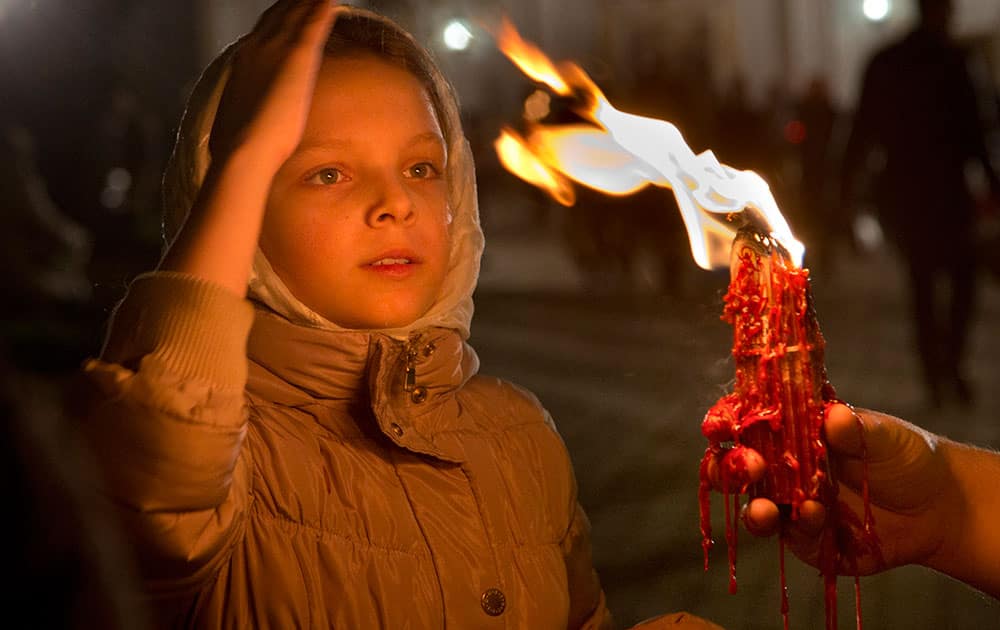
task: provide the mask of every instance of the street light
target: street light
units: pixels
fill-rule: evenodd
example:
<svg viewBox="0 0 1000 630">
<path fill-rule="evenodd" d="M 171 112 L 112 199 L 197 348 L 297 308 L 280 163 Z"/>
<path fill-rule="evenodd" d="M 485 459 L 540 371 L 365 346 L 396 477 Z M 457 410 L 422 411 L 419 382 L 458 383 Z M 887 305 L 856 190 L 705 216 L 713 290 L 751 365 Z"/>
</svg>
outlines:
<svg viewBox="0 0 1000 630">
<path fill-rule="evenodd" d="M 891 0 L 863 0 L 862 9 L 865 17 L 869 20 L 875 22 L 881 22 L 887 18 L 892 9 Z"/>
<path fill-rule="evenodd" d="M 463 21 L 456 19 L 452 19 L 446 26 L 443 32 L 443 40 L 446 47 L 450 50 L 459 51 L 467 49 L 470 44 L 473 37 L 472 33 Z"/>
</svg>

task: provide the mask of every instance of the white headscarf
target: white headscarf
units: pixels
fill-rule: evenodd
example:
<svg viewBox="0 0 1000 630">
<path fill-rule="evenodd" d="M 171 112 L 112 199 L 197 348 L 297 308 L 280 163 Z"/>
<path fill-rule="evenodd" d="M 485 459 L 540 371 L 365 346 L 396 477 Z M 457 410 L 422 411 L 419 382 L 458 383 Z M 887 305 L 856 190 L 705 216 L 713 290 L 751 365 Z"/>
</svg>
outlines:
<svg viewBox="0 0 1000 630">
<path fill-rule="evenodd" d="M 448 150 L 447 178 L 449 206 L 453 217 L 450 226 L 451 247 L 448 270 L 439 295 L 427 313 L 406 327 L 380 331 L 398 338 L 406 338 L 411 331 L 433 326 L 456 329 L 464 339 L 468 339 L 473 311 L 472 295 L 477 282 L 484 240 L 479 220 L 474 168 L 471 150 L 462 130 L 457 101 L 453 89 L 436 66 L 432 66 L 433 91 L 442 111 L 438 111 Z M 164 238 L 167 243 L 172 241 L 193 205 L 210 164 L 209 138 L 221 96 L 229 76 L 232 56 L 240 44 L 239 39 L 221 52 L 202 73 L 188 101 L 177 136 L 174 149 L 163 178 L 164 220 Z M 337 331 L 347 330 L 321 316 L 295 297 L 274 271 L 258 246 L 247 293 L 249 297 L 299 325 Z M 375 20 L 412 41 L 412 37 L 387 18 L 361 9 L 345 7 L 338 19 L 354 14 Z"/>
</svg>

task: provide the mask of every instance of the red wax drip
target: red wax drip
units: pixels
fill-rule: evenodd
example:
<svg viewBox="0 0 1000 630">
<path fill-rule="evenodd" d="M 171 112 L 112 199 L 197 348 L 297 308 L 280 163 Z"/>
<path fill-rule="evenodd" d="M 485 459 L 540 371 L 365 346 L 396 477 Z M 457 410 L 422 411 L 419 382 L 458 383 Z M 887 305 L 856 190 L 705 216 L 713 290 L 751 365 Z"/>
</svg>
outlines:
<svg viewBox="0 0 1000 630">
<path fill-rule="evenodd" d="M 837 501 L 837 488 L 830 471 L 822 427 L 827 408 L 837 401 L 835 391 L 827 379 L 823 357 L 825 344 L 811 302 L 808 270 L 790 266 L 780 254 L 763 255 L 748 246 L 739 247 L 733 275 L 725 300 L 723 319 L 734 327 L 735 391 L 721 398 L 706 414 L 701 430 L 710 443 L 702 460 L 699 493 L 702 541 L 707 571 L 711 537 L 708 462 L 742 446 L 757 450 L 768 464 L 764 478 L 748 487 L 739 481 L 746 476 L 744 459 L 730 456 L 719 474 L 725 490 L 726 536 L 729 545 L 730 591 L 735 593 L 736 523 L 730 512 L 738 510 L 740 494 L 771 499 L 797 520 L 801 504 L 808 499 L 823 503 L 829 516 L 821 538 L 818 564 L 825 583 L 826 628 L 837 629 L 836 593 L 838 569 L 843 556 L 836 532 L 853 516 Z M 857 537 L 865 551 L 879 552 L 873 533 L 866 476 L 863 488 L 865 508 L 863 531 Z M 785 629 L 789 628 L 783 540 L 781 546 L 781 607 Z M 860 601 L 858 584 L 857 627 L 861 628 Z M 858 524 L 846 523 L 855 532 Z M 733 494 L 732 511 L 728 502 Z"/>
<path fill-rule="evenodd" d="M 709 567 L 709 551 L 713 543 L 711 536 L 711 527 L 710 504 L 711 483 L 709 482 L 707 468 L 712 455 L 711 450 L 707 450 L 705 455 L 702 460 L 700 467 L 699 501 L 700 509 L 700 519 L 702 538 L 702 544 L 704 559 L 704 570 L 707 571 Z"/>
<path fill-rule="evenodd" d="M 837 628 L 837 577 L 835 573 L 834 575 L 824 574 L 825 590 L 825 608 L 826 628 L 834 630 Z"/>
<path fill-rule="evenodd" d="M 860 581 L 860 576 L 855 573 L 854 580 L 855 602 L 855 613 L 856 627 L 860 630 L 862 627 L 862 611 L 861 604 Z"/>
<path fill-rule="evenodd" d="M 783 620 L 783 626 L 784 630 L 789 630 L 789 608 L 785 564 L 785 550 L 784 539 L 779 536 L 779 556 L 780 578 L 780 585 L 781 597 L 780 610 Z"/>
<path fill-rule="evenodd" d="M 732 517 L 730 506 L 730 496 L 728 492 L 724 493 L 726 538 L 728 547 L 729 569 L 729 589 L 730 593 L 735 593 L 737 589 L 737 585 L 735 573 L 736 549 L 736 543 L 735 534 L 737 525 Z"/>
</svg>

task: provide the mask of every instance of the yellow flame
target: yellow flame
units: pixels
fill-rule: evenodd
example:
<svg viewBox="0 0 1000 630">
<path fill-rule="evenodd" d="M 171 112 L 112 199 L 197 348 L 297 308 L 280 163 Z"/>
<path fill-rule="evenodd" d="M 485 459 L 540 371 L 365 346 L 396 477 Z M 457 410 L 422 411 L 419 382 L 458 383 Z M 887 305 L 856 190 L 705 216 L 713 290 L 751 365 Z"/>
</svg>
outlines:
<svg viewBox="0 0 1000 630">
<path fill-rule="evenodd" d="M 510 171 L 529 183 L 546 191 L 557 201 L 563 205 L 570 206 L 574 204 L 576 198 L 574 189 L 559 172 L 549 167 L 516 132 L 508 128 L 504 128 L 494 144 L 496 150 L 502 164 Z"/>
<path fill-rule="evenodd" d="M 561 74 L 543 52 L 531 43 L 524 41 L 510 20 L 503 16 L 497 40 L 505 54 L 529 77 L 548 86 L 559 95 L 567 96 L 572 92 L 563 79 Z"/>
<path fill-rule="evenodd" d="M 679 130 L 667 121 L 630 114 L 614 108 L 587 74 L 573 63 L 555 65 L 536 46 L 524 41 L 505 17 L 497 41 L 502 52 L 530 78 L 543 83 L 562 96 L 574 96 L 576 114 L 594 124 L 552 125 L 527 121 L 527 140 L 522 140 L 507 128 L 495 144 L 505 168 L 547 191 L 562 204 L 571 205 L 574 198 L 568 179 L 609 194 L 626 195 L 650 184 L 670 188 L 679 204 L 696 264 L 706 269 L 729 267 L 731 244 L 738 228 L 748 222 L 766 232 L 789 252 L 795 265 L 801 265 L 804 247 L 792 234 L 765 181 L 754 171 L 735 169 L 719 162 L 710 150 L 696 155 L 685 142 Z M 509 136 L 516 138 L 517 148 L 504 150 L 522 153 L 514 160 L 500 152 L 510 144 Z"/>
</svg>

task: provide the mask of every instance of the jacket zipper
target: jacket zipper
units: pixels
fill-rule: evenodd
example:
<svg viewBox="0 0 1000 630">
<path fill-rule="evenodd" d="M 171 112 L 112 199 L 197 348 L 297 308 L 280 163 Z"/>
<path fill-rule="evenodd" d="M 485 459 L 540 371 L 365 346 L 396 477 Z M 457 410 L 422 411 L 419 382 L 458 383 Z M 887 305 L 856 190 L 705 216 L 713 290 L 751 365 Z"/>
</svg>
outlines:
<svg viewBox="0 0 1000 630">
<path fill-rule="evenodd" d="M 418 353 L 418 348 L 420 340 L 420 334 L 416 333 L 410 335 L 409 339 L 405 347 L 406 360 L 405 365 L 404 392 L 412 392 L 416 386 L 416 365 Z"/>
</svg>

